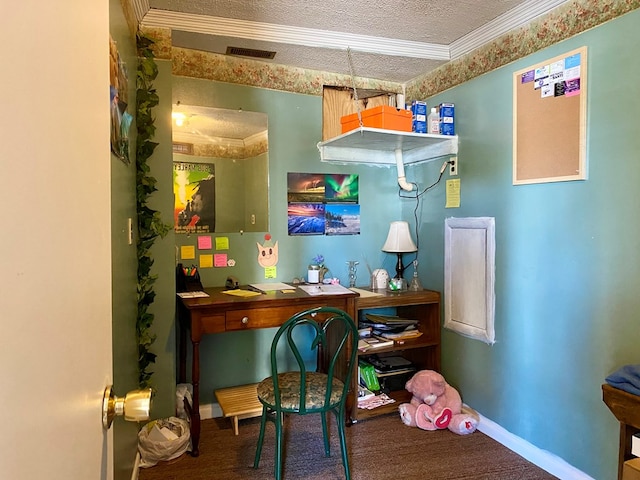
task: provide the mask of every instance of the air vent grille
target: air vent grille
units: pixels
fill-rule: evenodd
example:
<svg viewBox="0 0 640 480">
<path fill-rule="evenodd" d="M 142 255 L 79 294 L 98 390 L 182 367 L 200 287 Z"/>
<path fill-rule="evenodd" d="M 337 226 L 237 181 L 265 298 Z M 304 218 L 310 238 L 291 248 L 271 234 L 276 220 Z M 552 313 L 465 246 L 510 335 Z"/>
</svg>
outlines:
<svg viewBox="0 0 640 480">
<path fill-rule="evenodd" d="M 189 143 L 179 142 L 173 142 L 173 153 L 184 154 L 189 155 L 193 155 L 194 151 L 193 144 Z"/>
<path fill-rule="evenodd" d="M 227 46 L 226 55 L 241 56 L 254 58 L 269 59 L 274 59 L 276 52 L 272 51 L 261 50 L 245 48 Z"/>
</svg>

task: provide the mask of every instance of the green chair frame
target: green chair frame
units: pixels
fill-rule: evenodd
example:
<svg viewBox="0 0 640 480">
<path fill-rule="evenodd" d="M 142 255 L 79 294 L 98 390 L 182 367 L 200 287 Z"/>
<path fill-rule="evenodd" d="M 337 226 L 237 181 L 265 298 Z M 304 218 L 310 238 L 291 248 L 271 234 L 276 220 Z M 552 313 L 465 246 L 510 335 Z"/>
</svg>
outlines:
<svg viewBox="0 0 640 480">
<path fill-rule="evenodd" d="M 267 420 L 275 424 L 275 480 L 282 479 L 283 453 L 283 422 L 285 414 L 305 415 L 316 413 L 321 414 L 325 456 L 330 457 L 330 446 L 328 433 L 327 418 L 329 411 L 335 415 L 340 443 L 342 459 L 346 480 L 350 480 L 350 471 L 345 432 L 347 399 L 357 353 L 358 331 L 353 319 L 344 311 L 331 307 L 316 307 L 296 314 L 280 327 L 273 340 L 270 353 L 271 375 L 258 385 L 258 397 L 263 406 L 260 430 L 253 468 L 258 468 L 261 455 Z M 298 370 L 291 371 L 279 365 L 283 360 L 277 351 L 282 339 L 296 359 Z M 317 368 L 315 372 L 308 372 L 301 352 L 317 351 Z M 307 335 L 292 335 L 303 325 L 310 326 L 313 333 L 312 339 Z M 299 337 L 305 337 L 303 342 Z"/>
</svg>

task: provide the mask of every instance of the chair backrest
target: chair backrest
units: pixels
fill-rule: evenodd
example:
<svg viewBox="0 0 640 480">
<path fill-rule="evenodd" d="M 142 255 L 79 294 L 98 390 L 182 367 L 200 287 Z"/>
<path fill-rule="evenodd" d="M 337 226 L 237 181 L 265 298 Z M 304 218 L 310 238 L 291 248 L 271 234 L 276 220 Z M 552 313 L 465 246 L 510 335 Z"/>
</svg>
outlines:
<svg viewBox="0 0 640 480">
<path fill-rule="evenodd" d="M 294 371 L 300 372 L 300 403 L 298 412 L 302 414 L 326 410 L 332 405 L 331 399 L 336 385 L 334 378 L 341 380 L 338 384 L 342 390 L 340 394 L 341 403 L 345 402 L 350 385 L 357 352 L 358 336 L 357 328 L 352 318 L 344 311 L 331 307 L 318 307 L 297 313 L 281 326 L 274 337 L 271 348 L 271 369 L 276 405 L 281 404 L 278 374 Z M 326 374 L 326 389 L 324 393 L 324 408 L 319 409 L 307 406 L 307 384 L 306 379 L 308 374 L 306 362 L 309 358 L 310 353 L 315 353 L 317 360 L 316 371 Z M 278 345 L 284 345 L 294 358 L 297 365 L 291 366 L 291 355 L 284 355 Z"/>
</svg>

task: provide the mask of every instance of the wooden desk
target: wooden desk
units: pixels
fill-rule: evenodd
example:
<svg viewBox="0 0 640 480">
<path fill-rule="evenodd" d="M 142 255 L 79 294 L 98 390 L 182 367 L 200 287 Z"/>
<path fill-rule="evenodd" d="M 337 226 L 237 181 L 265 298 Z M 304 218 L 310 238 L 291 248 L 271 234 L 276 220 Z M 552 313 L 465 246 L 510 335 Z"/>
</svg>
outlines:
<svg viewBox="0 0 640 480">
<path fill-rule="evenodd" d="M 295 293 L 282 293 L 278 291 L 251 297 L 238 297 L 222 293 L 224 288 L 205 288 L 210 297 L 184 299 L 177 297 L 178 316 L 179 365 L 178 382 L 184 384 L 187 380 L 186 370 L 187 334 L 189 330 L 193 352 L 192 357 L 191 380 L 193 387 L 193 403 L 191 411 L 192 456 L 199 456 L 200 419 L 199 406 L 199 390 L 200 368 L 199 347 L 203 334 L 218 334 L 226 332 L 264 328 L 278 327 L 295 314 L 306 309 L 322 306 L 330 306 L 346 311 L 357 322 L 355 306 L 356 294 L 326 295 L 312 296 L 300 289 L 295 289 Z"/>
<path fill-rule="evenodd" d="M 602 384 L 603 400 L 620 423 L 619 447 L 618 470 L 618 479 L 621 480 L 624 462 L 632 458 L 631 451 L 631 446 L 632 436 L 640 431 L 640 396 L 634 395 L 623 390 L 614 387 L 608 384 Z"/>
</svg>

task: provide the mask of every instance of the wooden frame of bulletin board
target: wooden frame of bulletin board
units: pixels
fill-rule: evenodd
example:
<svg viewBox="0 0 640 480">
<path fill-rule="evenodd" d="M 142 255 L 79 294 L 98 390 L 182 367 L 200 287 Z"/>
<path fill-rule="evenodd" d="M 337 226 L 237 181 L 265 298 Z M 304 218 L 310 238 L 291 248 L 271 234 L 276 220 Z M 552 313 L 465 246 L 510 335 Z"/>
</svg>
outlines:
<svg viewBox="0 0 640 480">
<path fill-rule="evenodd" d="M 582 47 L 562 55 L 515 72 L 513 78 L 513 100 L 514 108 L 513 123 L 513 185 L 538 183 L 583 180 L 587 177 L 586 160 L 587 47 Z"/>
</svg>

